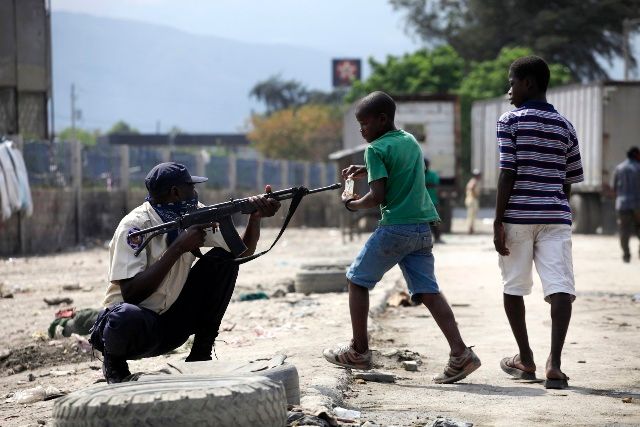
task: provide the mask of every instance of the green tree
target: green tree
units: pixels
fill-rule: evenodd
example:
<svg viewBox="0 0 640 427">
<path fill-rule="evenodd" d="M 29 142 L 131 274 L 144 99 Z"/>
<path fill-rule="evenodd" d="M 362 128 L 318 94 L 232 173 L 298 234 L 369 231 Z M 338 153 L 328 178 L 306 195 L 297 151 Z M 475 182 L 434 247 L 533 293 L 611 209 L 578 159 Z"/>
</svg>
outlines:
<svg viewBox="0 0 640 427">
<path fill-rule="evenodd" d="M 640 2 L 636 0 L 474 0 L 389 0 L 395 9 L 406 12 L 407 29 L 428 43 L 447 43 L 467 61 L 481 61 L 494 59 L 503 47 L 514 46 L 528 47 L 549 61 L 567 66 L 575 76 L 582 78 L 604 78 L 606 74 L 598 60 L 598 56 L 610 61 L 622 53 L 622 19 L 640 17 Z"/>
<path fill-rule="evenodd" d="M 63 141 L 70 141 L 74 139 L 74 138 L 81 142 L 83 145 L 92 146 L 97 143 L 97 139 L 101 134 L 99 130 L 88 130 L 76 128 L 75 131 L 75 136 L 74 134 L 74 130 L 70 127 L 64 129 L 58 133 L 58 138 Z"/>
<path fill-rule="evenodd" d="M 249 93 L 250 96 L 265 104 L 266 110 L 266 116 L 278 111 L 291 108 L 296 108 L 308 104 L 333 105 L 340 105 L 343 101 L 345 91 L 340 89 L 331 92 L 327 92 L 316 90 L 310 90 L 301 83 L 295 80 L 285 80 L 279 75 L 274 75 L 263 81 L 256 83 Z"/>
<path fill-rule="evenodd" d="M 517 58 L 533 54 L 532 50 L 527 48 L 517 47 L 515 48 L 503 48 L 495 59 L 471 63 L 469 72 L 464 78 L 459 88 L 456 92 L 472 101 L 482 99 L 496 97 L 507 93 L 508 89 L 508 70 L 511 63 Z M 572 80 L 571 72 L 566 66 L 559 64 L 549 64 L 551 75 L 549 86 L 552 87 L 561 84 L 566 84 Z"/>
<path fill-rule="evenodd" d="M 122 120 L 117 121 L 107 132 L 107 134 L 139 134 L 139 131 L 128 123 Z"/>
<path fill-rule="evenodd" d="M 325 161 L 328 154 L 341 148 L 342 115 L 339 108 L 333 106 L 314 104 L 308 104 L 295 108 L 289 108 L 276 111 L 269 115 L 253 115 L 251 119 L 252 130 L 248 133 L 248 139 L 255 145 L 256 149 L 266 156 L 274 158 L 320 161 Z"/>
<path fill-rule="evenodd" d="M 454 91 L 460 86 L 464 73 L 465 64 L 463 59 L 449 46 L 444 45 L 431 50 L 424 49 L 410 54 L 406 54 L 400 57 L 388 56 L 385 62 L 378 62 L 370 57 L 369 61 L 372 71 L 367 80 L 354 82 L 351 91 L 346 95 L 346 100 L 351 102 L 375 90 L 381 90 L 394 94 L 439 93 L 449 93 Z"/>
<path fill-rule="evenodd" d="M 293 80 L 284 80 L 278 75 L 274 75 L 263 81 L 257 83 L 248 94 L 266 105 L 267 115 L 276 111 L 299 106 L 307 102 L 307 90 L 300 82 Z"/>
</svg>

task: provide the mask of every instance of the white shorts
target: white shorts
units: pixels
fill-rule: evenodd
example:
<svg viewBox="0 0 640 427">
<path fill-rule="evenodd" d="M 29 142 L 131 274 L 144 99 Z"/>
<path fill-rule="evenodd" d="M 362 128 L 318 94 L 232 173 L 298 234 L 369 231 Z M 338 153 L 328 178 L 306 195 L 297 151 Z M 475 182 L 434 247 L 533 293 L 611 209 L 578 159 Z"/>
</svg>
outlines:
<svg viewBox="0 0 640 427">
<path fill-rule="evenodd" d="M 571 226 L 563 224 L 511 224 L 505 223 L 506 245 L 510 252 L 509 256 L 499 256 L 499 265 L 501 270 L 505 294 L 519 296 L 530 295 L 533 284 L 532 271 L 533 261 L 541 280 L 545 299 L 549 303 L 549 296 L 556 293 L 566 293 L 572 295 L 575 300 L 575 287 L 572 262 Z"/>
</svg>

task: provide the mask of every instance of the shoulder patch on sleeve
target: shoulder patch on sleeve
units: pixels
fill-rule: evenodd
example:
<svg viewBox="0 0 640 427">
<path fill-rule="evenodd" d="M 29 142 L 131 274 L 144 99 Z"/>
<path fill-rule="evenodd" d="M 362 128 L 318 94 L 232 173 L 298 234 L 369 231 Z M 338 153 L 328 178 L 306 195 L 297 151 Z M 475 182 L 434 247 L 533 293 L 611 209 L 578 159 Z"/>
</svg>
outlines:
<svg viewBox="0 0 640 427">
<path fill-rule="evenodd" d="M 133 237 L 131 237 L 131 234 L 141 230 L 137 227 L 133 227 L 128 230 L 127 235 L 127 243 L 132 249 L 137 250 L 142 244 L 143 240 L 143 236 L 141 235 Z"/>
</svg>

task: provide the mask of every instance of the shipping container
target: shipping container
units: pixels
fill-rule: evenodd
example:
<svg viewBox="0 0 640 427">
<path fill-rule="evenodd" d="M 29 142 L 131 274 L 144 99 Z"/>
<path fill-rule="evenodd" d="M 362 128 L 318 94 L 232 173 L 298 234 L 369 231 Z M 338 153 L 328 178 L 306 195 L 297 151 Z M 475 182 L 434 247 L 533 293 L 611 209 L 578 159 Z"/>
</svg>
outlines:
<svg viewBox="0 0 640 427">
<path fill-rule="evenodd" d="M 547 100 L 574 125 L 578 137 L 584 172 L 584 182 L 572 186 L 571 202 L 574 219 L 575 232 L 590 233 L 598 232 L 611 233 L 615 231 L 615 216 L 611 184 L 615 167 L 625 159 L 628 148 L 640 143 L 640 81 L 630 82 L 605 81 L 596 83 L 569 85 L 550 89 L 547 93 Z M 495 195 L 499 170 L 498 166 L 499 156 L 496 135 L 496 120 L 505 112 L 514 109 L 506 97 L 474 102 L 472 109 L 472 167 L 482 170 L 483 176 L 483 192 L 489 196 Z"/>
</svg>

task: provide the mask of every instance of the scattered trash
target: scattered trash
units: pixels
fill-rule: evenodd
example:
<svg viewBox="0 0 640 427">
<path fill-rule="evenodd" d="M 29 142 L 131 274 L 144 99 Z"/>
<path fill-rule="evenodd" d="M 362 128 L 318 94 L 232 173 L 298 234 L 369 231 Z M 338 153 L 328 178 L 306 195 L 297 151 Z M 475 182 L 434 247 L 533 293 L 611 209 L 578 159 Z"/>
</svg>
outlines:
<svg viewBox="0 0 640 427">
<path fill-rule="evenodd" d="M 362 427 L 379 427 L 379 425 L 374 422 L 370 421 L 367 421 L 360 426 Z"/>
<path fill-rule="evenodd" d="M 76 344 L 79 350 L 83 352 L 84 353 L 90 353 L 93 347 L 86 338 L 75 333 L 74 333 L 70 336 L 76 340 Z"/>
<path fill-rule="evenodd" d="M 466 422 L 461 422 L 457 421 L 447 418 L 438 417 L 432 424 L 431 427 L 472 427 L 474 423 Z"/>
<path fill-rule="evenodd" d="M 63 396 L 65 394 L 60 392 L 57 388 L 50 386 L 45 387 L 41 386 L 35 386 L 37 387 L 16 391 L 11 398 L 7 399 L 5 403 L 12 403 L 27 404 L 51 399 Z"/>
<path fill-rule="evenodd" d="M 583 364 L 587 362 L 584 360 L 580 360 L 576 362 L 579 363 L 583 363 Z"/>
<path fill-rule="evenodd" d="M 254 332 L 258 338 L 263 338 L 267 339 L 274 338 L 274 334 L 270 331 L 267 330 L 260 326 L 258 326 L 254 328 Z"/>
<path fill-rule="evenodd" d="M 1 289 L 0 290 L 0 298 L 9 299 L 14 298 L 14 297 L 13 293 L 9 291 L 5 291 Z"/>
<path fill-rule="evenodd" d="M 362 379 L 358 378 L 356 380 L 355 378 L 355 383 L 358 384 L 366 384 L 366 381 Z"/>
<path fill-rule="evenodd" d="M 393 307 L 397 307 L 401 306 L 405 307 L 412 306 L 413 304 L 408 293 L 402 291 L 393 294 L 387 298 L 387 305 Z"/>
<path fill-rule="evenodd" d="M 62 289 L 65 291 L 75 291 L 83 289 L 79 283 L 72 283 L 74 284 L 70 284 L 62 285 Z"/>
<path fill-rule="evenodd" d="M 396 355 L 398 362 L 409 361 L 414 361 L 419 365 L 423 364 L 420 354 L 416 352 L 409 350 L 400 350 Z"/>
<path fill-rule="evenodd" d="M 53 298 L 45 298 L 43 299 L 45 303 L 51 306 L 52 305 L 69 304 L 69 305 L 73 303 L 73 299 L 66 297 L 55 297 Z"/>
<path fill-rule="evenodd" d="M 403 368 L 407 371 L 416 371 L 418 370 L 418 366 L 417 362 L 412 360 L 413 361 L 403 361 L 402 364 Z"/>
<path fill-rule="evenodd" d="M 395 375 L 390 373 L 373 371 L 367 372 L 358 372 L 353 374 L 354 379 L 361 379 L 366 381 L 387 383 L 391 383 L 395 382 Z"/>
<path fill-rule="evenodd" d="M 317 416 L 306 414 L 303 412 L 293 411 L 289 411 L 286 425 L 295 427 L 300 426 L 309 426 L 326 427 L 330 427 L 337 424 L 334 419 L 334 425 L 325 420 Z"/>
<path fill-rule="evenodd" d="M 50 375 L 56 377 L 60 377 L 72 375 L 76 373 L 76 371 L 74 370 L 53 370 L 49 372 Z"/>
<path fill-rule="evenodd" d="M 629 403 L 640 404 L 640 399 L 631 397 L 627 396 L 629 397 L 626 397 L 622 398 L 622 402 L 625 403 Z"/>
<path fill-rule="evenodd" d="M 626 327 L 630 326 L 630 324 L 626 322 L 623 322 L 618 325 L 620 327 Z"/>
<path fill-rule="evenodd" d="M 11 355 L 11 350 L 7 349 L 0 349 L 0 361 L 1 361 L 7 358 Z"/>
<path fill-rule="evenodd" d="M 48 334 L 50 338 L 55 338 L 68 337 L 73 334 L 84 335 L 88 335 L 100 311 L 96 309 L 81 309 L 76 312 L 74 308 L 69 308 L 60 310 L 55 315 L 56 319 L 51 323 L 48 329 Z"/>
<path fill-rule="evenodd" d="M 33 373 L 29 373 L 27 377 L 27 379 L 30 383 L 31 382 L 35 381 L 36 378 L 34 374 Z"/>
<path fill-rule="evenodd" d="M 452 302 L 451 307 L 470 307 L 471 305 L 472 304 L 464 303 L 453 303 Z"/>
<path fill-rule="evenodd" d="M 272 293 L 271 298 L 280 298 L 286 296 L 287 292 L 282 289 L 277 289 L 276 291 Z"/>
<path fill-rule="evenodd" d="M 339 407 L 334 407 L 333 410 L 335 414 L 341 422 L 342 420 L 346 421 L 348 418 L 348 420 L 352 420 L 360 418 L 361 414 L 361 411 L 351 410 Z"/>
<path fill-rule="evenodd" d="M 221 327 L 220 326 L 220 331 L 230 332 L 231 331 L 235 328 L 237 324 L 235 323 L 223 323 Z"/>
<path fill-rule="evenodd" d="M 399 352 L 399 350 L 395 348 L 391 348 L 381 352 L 381 355 L 385 357 L 392 357 L 398 354 Z"/>
<path fill-rule="evenodd" d="M 262 291 L 258 291 L 260 292 L 245 293 L 240 295 L 239 301 L 249 301 L 256 300 L 269 299 L 268 295 L 264 292 Z"/>
</svg>

